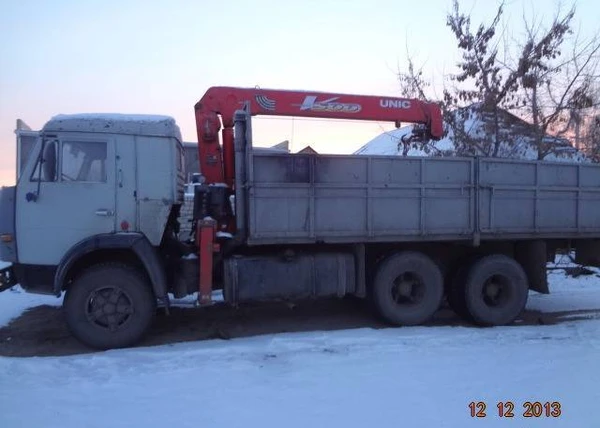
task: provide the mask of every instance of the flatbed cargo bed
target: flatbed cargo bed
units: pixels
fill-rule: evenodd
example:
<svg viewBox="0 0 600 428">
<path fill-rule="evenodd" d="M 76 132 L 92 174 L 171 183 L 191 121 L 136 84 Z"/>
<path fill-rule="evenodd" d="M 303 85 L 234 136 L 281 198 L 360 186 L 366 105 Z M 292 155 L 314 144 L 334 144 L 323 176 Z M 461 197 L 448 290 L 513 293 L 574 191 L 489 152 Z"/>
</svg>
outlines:
<svg viewBox="0 0 600 428">
<path fill-rule="evenodd" d="M 251 245 L 305 243 L 341 243 L 464 240 L 473 241 L 500 239 L 583 238 L 600 237 L 600 165 L 591 164 L 482 158 L 413 158 L 384 156 L 278 154 L 249 151 L 246 155 L 247 180 L 244 194 L 248 201 L 247 242 Z"/>
</svg>

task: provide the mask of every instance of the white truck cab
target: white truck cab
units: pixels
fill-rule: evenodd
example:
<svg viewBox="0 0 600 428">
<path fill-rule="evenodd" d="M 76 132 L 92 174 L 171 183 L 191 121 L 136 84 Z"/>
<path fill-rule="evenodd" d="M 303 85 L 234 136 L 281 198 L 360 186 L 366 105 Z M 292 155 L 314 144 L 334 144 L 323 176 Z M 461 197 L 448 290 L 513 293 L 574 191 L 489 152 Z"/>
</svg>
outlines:
<svg viewBox="0 0 600 428">
<path fill-rule="evenodd" d="M 73 271 L 88 253 L 99 257 L 98 249 L 128 249 L 139 255 L 142 264 L 160 265 L 160 257 L 155 253 L 163 238 L 169 216 L 183 201 L 184 179 L 184 159 L 181 133 L 174 119 L 168 116 L 105 114 L 56 115 L 39 131 L 33 131 L 20 120 L 17 125 L 17 185 L 0 190 L 0 259 L 12 262 L 11 275 L 16 278 L 3 279 L 5 288 L 17 280 L 26 291 L 59 295 L 73 277 Z M 156 266 L 148 271 L 157 298 L 166 297 L 164 273 Z"/>
</svg>

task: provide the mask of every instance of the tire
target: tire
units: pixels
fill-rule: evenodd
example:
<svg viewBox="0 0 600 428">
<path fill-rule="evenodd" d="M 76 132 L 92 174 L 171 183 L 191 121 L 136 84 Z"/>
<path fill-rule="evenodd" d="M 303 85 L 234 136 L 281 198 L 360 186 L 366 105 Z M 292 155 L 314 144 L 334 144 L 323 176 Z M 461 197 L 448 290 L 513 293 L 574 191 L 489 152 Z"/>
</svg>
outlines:
<svg viewBox="0 0 600 428">
<path fill-rule="evenodd" d="M 527 276 L 521 265 L 512 258 L 502 255 L 491 255 L 482 258 L 471 266 L 462 287 L 458 286 L 457 297 L 468 313 L 469 318 L 476 324 L 483 326 L 496 326 L 510 324 L 521 314 L 525 307 L 528 296 L 528 283 Z"/>
<path fill-rule="evenodd" d="M 440 307 L 444 291 L 442 274 L 439 267 L 428 257 L 423 254 L 415 252 L 404 252 L 388 257 L 380 266 L 375 277 L 372 291 L 373 303 L 378 313 L 387 321 L 394 325 L 408 326 L 421 324 L 429 320 Z"/>
<path fill-rule="evenodd" d="M 142 338 L 152 323 L 156 310 L 156 300 L 146 277 L 137 270 L 129 266 L 120 264 L 107 264 L 90 267 L 77 277 L 67 290 L 63 307 L 67 324 L 73 336 L 87 346 L 98 349 L 122 348 L 133 345 Z"/>
</svg>

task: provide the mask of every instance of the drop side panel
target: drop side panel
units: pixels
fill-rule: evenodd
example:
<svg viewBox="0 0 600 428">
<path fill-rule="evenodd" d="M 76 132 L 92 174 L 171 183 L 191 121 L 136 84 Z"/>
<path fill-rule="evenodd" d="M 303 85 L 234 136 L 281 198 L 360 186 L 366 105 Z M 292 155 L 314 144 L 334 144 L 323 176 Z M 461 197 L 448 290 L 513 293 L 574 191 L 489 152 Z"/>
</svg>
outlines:
<svg viewBox="0 0 600 428">
<path fill-rule="evenodd" d="M 281 243 L 350 242 L 409 240 L 446 236 L 468 239 L 474 233 L 474 161 L 469 159 L 431 159 L 369 156 L 354 156 L 253 153 L 250 157 L 249 226 L 249 244 Z"/>
</svg>

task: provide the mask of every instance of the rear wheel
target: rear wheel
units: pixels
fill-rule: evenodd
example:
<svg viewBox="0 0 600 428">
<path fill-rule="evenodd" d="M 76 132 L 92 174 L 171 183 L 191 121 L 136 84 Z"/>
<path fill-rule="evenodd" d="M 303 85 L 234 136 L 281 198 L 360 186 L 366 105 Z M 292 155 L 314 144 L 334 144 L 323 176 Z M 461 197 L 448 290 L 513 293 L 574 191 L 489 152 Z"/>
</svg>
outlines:
<svg viewBox="0 0 600 428">
<path fill-rule="evenodd" d="M 131 346 L 141 339 L 151 324 L 156 310 L 156 301 L 146 278 L 134 268 L 120 264 L 107 264 L 92 267 L 86 270 L 73 281 L 66 293 L 64 304 L 64 310 L 67 324 L 73 335 L 80 341 L 90 347 L 101 349 L 117 348 Z"/>
<path fill-rule="evenodd" d="M 503 255 L 490 255 L 482 258 L 473 264 L 464 280 L 459 283 L 455 284 L 458 288 L 454 291 L 459 307 L 467 311 L 470 319 L 478 325 L 487 326 L 505 325 L 513 322 L 521 313 L 525 307 L 528 295 L 528 287 L 527 276 L 520 264 L 513 259 Z"/>
<path fill-rule="evenodd" d="M 379 314 L 390 323 L 397 325 L 417 325 L 425 322 L 430 319 L 439 308 L 443 295 L 443 278 L 439 267 L 428 257 L 423 254 L 415 252 L 405 252 L 394 255 L 383 261 L 376 274 L 373 285 L 373 302 Z"/>
</svg>

